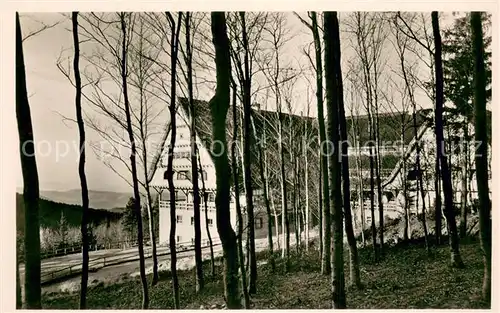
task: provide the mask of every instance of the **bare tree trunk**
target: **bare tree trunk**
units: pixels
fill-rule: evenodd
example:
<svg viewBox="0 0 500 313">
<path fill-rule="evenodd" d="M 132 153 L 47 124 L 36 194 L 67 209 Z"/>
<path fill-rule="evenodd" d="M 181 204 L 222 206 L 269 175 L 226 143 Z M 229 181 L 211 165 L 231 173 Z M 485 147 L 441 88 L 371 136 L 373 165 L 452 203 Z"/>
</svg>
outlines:
<svg viewBox="0 0 500 313">
<path fill-rule="evenodd" d="M 217 85 L 215 94 L 209 103 L 211 108 L 213 141 L 218 141 L 222 145 L 216 145 L 213 158 L 216 171 L 216 176 L 217 192 L 216 196 L 217 216 L 217 227 L 221 240 L 224 253 L 225 266 L 224 281 L 225 298 L 228 309 L 236 309 L 241 308 L 240 297 L 238 285 L 238 258 L 236 234 L 232 228 L 230 220 L 230 186 L 227 178 L 230 174 L 227 153 L 226 130 L 226 117 L 229 106 L 230 98 L 230 79 L 231 71 L 230 66 L 229 41 L 227 35 L 225 12 L 211 12 L 211 28 L 215 52 L 215 58 L 217 78 Z"/>
<path fill-rule="evenodd" d="M 300 247 L 300 229 L 299 210 L 300 192 L 300 186 L 298 174 L 299 170 L 299 166 L 298 164 L 296 155 L 294 153 L 293 158 L 293 164 L 294 168 L 293 173 L 293 195 L 294 217 L 295 238 L 296 246 L 296 251 L 299 255 Z M 295 145 L 291 148 L 294 149 Z"/>
<path fill-rule="evenodd" d="M 436 245 L 441 245 L 442 229 L 442 224 L 441 197 L 440 170 L 439 159 L 436 154 L 435 169 L 435 177 L 434 182 L 436 194 L 435 207 L 435 229 Z"/>
<path fill-rule="evenodd" d="M 266 212 L 268 219 L 267 228 L 268 226 L 268 240 L 269 262 L 271 266 L 272 271 L 276 270 L 275 269 L 274 251 L 273 244 L 272 229 L 271 218 L 272 220 L 270 203 L 268 193 L 268 182 L 265 171 L 264 166 L 264 155 L 263 157 L 264 152 L 262 147 L 263 143 L 262 138 L 257 148 L 258 149 L 259 165 L 259 169 L 261 181 L 261 185 L 263 186 L 263 192 L 264 200 L 266 208 Z M 256 129 L 252 119 L 253 130 L 255 135 L 257 135 Z M 266 136 L 265 124 L 264 123 L 263 136 Z"/>
<path fill-rule="evenodd" d="M 384 225 L 383 202 L 383 194 L 381 182 L 381 165 L 380 146 L 379 123 L 379 110 L 377 89 L 378 87 L 378 74 L 377 69 L 376 54 L 373 54 L 374 78 L 374 84 L 375 90 L 374 94 L 375 114 L 375 129 L 374 135 L 376 143 L 375 150 L 375 166 L 376 177 L 378 206 L 379 216 L 379 242 L 380 240 L 379 254 L 382 258 L 384 255 Z"/>
<path fill-rule="evenodd" d="M 359 204 L 360 215 L 361 221 L 361 230 L 360 234 L 361 234 L 363 248 L 366 246 L 365 233 L 364 235 L 365 228 L 365 224 L 366 218 L 365 218 L 364 195 L 364 185 L 362 171 L 361 159 L 359 143 L 358 138 L 359 140 L 358 134 L 354 126 L 354 119 L 352 123 L 352 128 L 354 141 L 354 145 L 357 151 L 355 157 L 356 165 L 356 169 L 359 180 L 358 200 Z M 354 102 L 353 97 L 351 91 L 351 98 L 353 104 Z M 344 140 L 346 139 L 341 139 Z"/>
<path fill-rule="evenodd" d="M 159 279 L 158 274 L 158 264 L 156 242 L 156 237 L 154 225 L 154 221 L 153 202 L 151 194 L 150 183 L 153 177 L 151 171 L 148 172 L 147 134 L 148 121 L 147 118 L 147 108 L 145 104 L 144 95 L 145 92 L 144 87 L 145 78 L 147 75 L 146 71 L 144 70 L 142 50 L 144 37 L 143 28 L 143 22 L 140 25 L 140 40 L 139 44 L 140 48 L 139 66 L 139 70 L 137 74 L 138 78 L 139 100 L 140 105 L 139 124 L 140 137 L 142 145 L 142 154 L 144 174 L 144 186 L 146 191 L 147 201 L 147 211 L 149 223 L 149 232 L 152 249 L 153 271 L 153 276 L 151 284 L 152 286 L 156 285 Z M 155 165 L 154 161 L 151 165 Z"/>
<path fill-rule="evenodd" d="M 475 69 L 474 76 L 474 103 L 475 109 L 474 113 L 475 125 L 475 140 L 482 143 L 476 151 L 476 177 L 479 199 L 479 217 L 481 248 L 483 252 L 484 274 L 483 278 L 482 295 L 485 300 L 491 301 L 491 221 L 490 216 L 491 204 L 489 196 L 488 176 L 488 140 L 487 127 L 486 104 L 486 78 L 484 60 L 484 47 L 482 30 L 481 13 L 477 12 L 471 12 L 470 24 L 471 22 Z"/>
<path fill-rule="evenodd" d="M 309 243 L 310 239 L 309 235 L 310 219 L 309 196 L 309 171 L 308 152 L 306 144 L 306 140 L 307 128 L 305 132 L 303 147 L 304 153 L 305 170 L 304 168 L 305 182 L 305 218 L 305 249 L 307 253 L 309 250 Z M 309 112 L 309 107 L 308 110 Z"/>
<path fill-rule="evenodd" d="M 283 249 L 285 256 L 285 269 L 287 272 L 289 265 L 289 260 L 290 238 L 290 233 L 289 228 L 287 198 L 286 182 L 284 158 L 284 152 L 283 145 L 282 141 L 283 135 L 282 119 L 281 112 L 278 112 L 279 116 L 279 141 L 280 159 L 281 183 L 282 205 L 282 225 L 284 238 Z"/>
<path fill-rule="evenodd" d="M 455 216 L 453 205 L 453 193 L 450 173 L 444 145 L 443 126 L 443 120 L 442 116 L 444 99 L 443 88 L 442 48 L 440 31 L 439 27 L 438 12 L 432 11 L 432 22 L 435 47 L 435 53 L 436 97 L 435 124 L 436 137 L 438 144 L 438 154 L 440 161 L 445 204 L 445 214 L 447 219 L 451 258 L 451 264 L 455 267 L 464 267 L 459 250 L 459 244 Z"/>
<path fill-rule="evenodd" d="M 235 194 L 235 203 L 238 223 L 237 234 L 238 255 L 241 278 L 241 286 L 243 293 L 244 299 L 243 305 L 245 309 L 250 309 L 250 304 L 249 295 L 247 287 L 247 279 L 245 265 L 245 257 L 243 251 L 243 223 L 244 221 L 240 203 L 239 181 L 238 176 L 238 160 L 236 156 L 237 131 L 238 129 L 236 99 L 236 84 L 233 82 L 232 103 L 232 108 L 233 112 L 232 116 L 233 120 L 233 142 L 231 146 L 231 160 Z"/>
<path fill-rule="evenodd" d="M 177 25 L 171 13 L 165 12 L 170 25 L 171 33 L 170 61 L 171 63 L 171 80 L 170 103 L 169 107 L 171 131 L 170 136 L 170 144 L 168 148 L 167 177 L 170 199 L 170 231 L 169 235 L 170 261 L 170 268 L 172 279 L 172 283 L 174 303 L 174 309 L 180 309 L 180 299 L 179 285 L 177 271 L 176 235 L 176 225 L 177 221 L 176 214 L 176 195 L 173 179 L 173 155 L 176 138 L 176 101 L 177 73 L 176 71 L 180 31 L 182 16 L 181 12 L 178 13 Z"/>
<path fill-rule="evenodd" d="M 147 281 L 145 270 L 145 266 L 143 242 L 143 229 L 138 180 L 136 164 L 136 148 L 135 139 L 132 127 L 130 107 L 128 96 L 128 85 L 127 80 L 128 72 L 127 65 L 128 53 L 127 40 L 128 34 L 127 25 L 125 18 L 126 13 L 122 12 L 120 16 L 122 35 L 121 75 L 126 118 L 128 135 L 131 146 L 131 153 L 130 158 L 132 173 L 134 196 L 134 208 L 137 219 L 137 235 L 140 269 L 140 273 L 143 291 L 142 309 L 147 309 L 149 305 L 149 301 Z"/>
<path fill-rule="evenodd" d="M 405 224 L 403 234 L 403 239 L 405 242 L 409 240 L 409 231 L 410 217 L 408 205 L 408 201 L 407 180 L 407 172 L 406 159 L 404 156 L 406 151 L 403 151 L 401 181 L 402 179 L 402 189 L 404 200 L 403 204 Z M 401 139 L 404 146 L 405 140 L 405 124 L 402 120 Z"/>
<path fill-rule="evenodd" d="M 20 279 L 19 266 L 20 260 L 19 249 L 20 251 L 19 243 L 16 243 L 16 310 L 21 310 L 22 308 L 23 301 L 22 300 L 22 289 Z"/>
<path fill-rule="evenodd" d="M 460 238 L 465 239 L 467 235 L 467 229 L 468 199 L 468 153 L 469 155 L 468 147 L 468 143 L 470 139 L 468 132 L 468 119 L 466 119 L 465 124 L 463 129 L 464 133 L 464 138 L 466 143 L 463 145 L 464 149 L 462 156 L 463 160 L 462 175 L 461 183 L 462 181 L 462 197 L 461 202 L 462 202 L 460 215 L 460 219 L 459 230 Z"/>
<path fill-rule="evenodd" d="M 252 162 L 250 148 L 252 144 L 252 138 L 250 129 L 251 109 L 251 80 L 249 66 L 249 51 L 245 17 L 245 12 L 239 12 L 242 25 L 242 36 L 244 52 L 244 65 L 245 77 L 243 83 L 243 98 L 244 124 L 243 139 L 244 147 L 243 151 L 245 178 L 245 188 L 247 217 L 248 219 L 248 236 L 247 241 L 249 245 L 249 254 L 248 256 L 250 265 L 249 290 L 248 290 L 250 294 L 256 294 L 257 266 L 255 250 L 255 229 L 254 225 L 255 221 L 254 214 L 252 177 L 251 166 Z"/>
<path fill-rule="evenodd" d="M 375 119 L 376 120 L 374 130 L 374 136 L 376 143 L 374 147 L 375 152 L 374 156 L 375 170 L 375 179 L 377 187 L 377 199 L 379 218 L 379 240 L 380 244 L 378 252 L 379 256 L 383 258 L 384 252 L 384 238 L 383 234 L 384 230 L 384 225 L 383 206 L 381 185 L 380 172 L 380 155 L 379 150 L 378 127 L 378 110 L 376 110 Z"/>
<path fill-rule="evenodd" d="M 194 234 L 194 243 L 196 272 L 196 291 L 199 292 L 204 288 L 204 282 L 203 267 L 201 243 L 201 218 L 200 203 L 199 180 L 199 171 L 197 165 L 196 123 L 194 101 L 193 97 L 192 60 L 191 42 L 190 33 L 191 32 L 190 25 L 191 20 L 190 13 L 186 12 L 184 19 L 186 38 L 186 55 L 187 75 L 188 95 L 190 111 L 190 134 L 191 156 L 192 177 L 193 193 Z"/>
<path fill-rule="evenodd" d="M 366 219 L 365 215 L 364 196 L 363 178 L 361 170 L 359 170 L 358 174 L 360 179 L 359 198 L 360 213 L 361 219 L 361 234 L 363 247 L 367 246 L 366 245 L 365 232 L 365 225 Z"/>
<path fill-rule="evenodd" d="M 82 249 L 82 269 L 80 295 L 80 309 L 86 309 L 86 301 L 88 277 L 89 255 L 89 241 L 87 225 L 88 221 L 89 200 L 87 182 L 85 171 L 85 132 L 84 123 L 82 115 L 81 101 L 82 91 L 81 81 L 79 65 L 80 53 L 78 30 L 78 12 L 72 12 L 73 41 L 74 47 L 74 58 L 73 65 L 75 80 L 75 84 L 76 94 L 75 101 L 77 121 L 80 137 L 79 147 L 80 151 L 79 168 L 79 173 L 82 197 L 82 216 L 81 227 Z"/>
<path fill-rule="evenodd" d="M 328 137 L 333 145 L 333 153 L 329 154 L 329 168 L 331 188 L 330 193 L 331 200 L 330 207 L 333 218 L 332 229 L 333 238 L 332 251 L 332 273 L 331 277 L 332 297 L 332 307 L 335 309 L 342 309 L 346 307 L 346 302 L 344 278 L 343 237 L 343 222 L 342 205 L 341 182 L 341 164 L 339 154 L 339 115 L 338 92 L 342 87 L 337 78 L 341 76 L 340 71 L 340 55 L 338 54 L 340 41 L 338 21 L 336 12 L 324 12 L 324 19 L 325 68 L 326 95 L 328 111 Z"/>
<path fill-rule="evenodd" d="M 323 197 L 322 193 L 323 185 L 323 180 L 321 166 L 321 162 L 320 165 L 320 169 L 318 177 L 319 180 L 318 185 L 318 212 L 319 218 L 318 218 L 319 240 L 319 255 L 321 260 L 323 260 L 323 246 L 324 246 L 323 241 L 324 240 L 323 235 Z"/>
<path fill-rule="evenodd" d="M 39 187 L 38 176 L 34 145 L 32 122 L 26 84 L 26 79 L 21 29 L 19 17 L 19 13 L 16 12 L 16 111 L 18 128 L 20 156 L 23 178 L 23 191 L 25 224 L 24 231 L 24 248 L 25 278 L 24 283 L 25 305 L 25 309 L 41 309 L 41 280 L 40 276 L 41 272 L 40 257 L 40 236 L 39 207 Z"/>
<path fill-rule="evenodd" d="M 269 186 L 269 179 L 267 179 L 266 182 L 266 187 L 269 193 L 269 198 L 271 199 L 270 203 L 271 203 L 272 214 L 274 218 L 275 222 L 276 240 L 278 252 L 281 249 L 280 246 L 279 220 L 278 215 L 274 202 L 274 198 L 272 194 L 272 190 Z M 267 160 L 266 154 L 264 149 L 263 153 L 264 155 L 264 162 L 265 172 L 266 178 L 269 178 Z"/>
<path fill-rule="evenodd" d="M 150 189 L 150 183 L 146 178 L 146 192 L 147 198 L 148 204 L 147 202 L 147 207 L 149 222 L 149 227 L 150 239 L 152 247 L 153 271 L 153 276 L 151 284 L 153 287 L 157 284 L 159 279 L 158 274 L 158 261 L 157 254 L 156 239 L 156 235 L 154 227 L 154 220 L 153 202 Z M 146 160 L 146 158 L 143 159 Z"/>
<path fill-rule="evenodd" d="M 413 129 L 413 135 L 415 139 L 416 149 L 416 160 L 415 162 L 417 174 L 417 199 L 416 201 L 417 205 L 416 209 L 418 214 L 418 197 L 420 192 L 422 203 L 422 224 L 424 232 L 425 244 L 426 250 L 429 251 L 428 234 L 425 210 L 426 212 L 425 198 L 424 194 L 422 172 L 421 167 L 420 156 L 421 154 L 420 149 L 420 145 L 418 137 L 418 129 L 416 117 L 417 113 L 417 105 L 414 96 L 414 92 L 408 78 L 406 69 L 404 61 L 404 51 L 401 57 L 401 67 L 407 91 L 412 105 L 413 111 L 412 115 Z M 403 124 L 403 134 L 404 132 L 404 122 Z"/>
<path fill-rule="evenodd" d="M 288 271 L 289 263 L 290 237 L 288 214 L 288 204 L 286 180 L 285 169 L 285 159 L 283 144 L 283 120 L 280 95 L 278 83 L 279 65 L 279 56 L 276 52 L 276 70 L 275 75 L 273 78 L 274 87 L 276 92 L 276 103 L 278 110 L 277 114 L 278 116 L 278 142 L 280 158 L 280 166 L 281 188 L 281 196 L 282 227 L 283 238 L 282 251 L 282 257 L 285 257 L 285 271 Z"/>
<path fill-rule="evenodd" d="M 347 125 L 345 113 L 344 103 L 343 86 L 341 66 L 341 54 L 340 43 L 334 44 L 334 48 L 336 67 L 336 72 L 338 103 L 338 121 L 340 130 L 341 154 L 341 173 L 338 174 L 342 177 L 343 189 L 343 207 L 345 218 L 346 233 L 350 252 L 349 257 L 350 263 L 350 283 L 360 288 L 362 287 L 360 277 L 360 273 L 359 262 L 356 239 L 354 235 L 354 231 L 352 219 L 350 188 L 350 177 L 348 151 L 348 146 Z M 335 39 L 341 40 L 336 37 Z"/>
<path fill-rule="evenodd" d="M 369 143 L 369 152 L 370 158 L 369 156 L 370 170 L 370 206 L 371 220 L 372 242 L 375 262 L 378 260 L 378 253 L 376 235 L 375 213 L 374 202 L 374 192 L 375 194 L 374 185 L 374 169 L 375 165 L 374 164 L 373 147 L 373 143 Z M 373 124 L 369 121 L 370 127 L 370 138 L 373 138 Z M 371 117 L 369 113 L 369 119 L 371 121 Z"/>
<path fill-rule="evenodd" d="M 200 156 L 198 153 L 198 161 L 199 169 L 201 173 L 202 187 L 202 191 L 204 202 L 205 216 L 205 220 L 207 235 L 209 242 L 210 247 L 211 269 L 211 276 L 215 278 L 215 264 L 213 247 L 213 243 L 211 235 L 210 228 L 208 221 L 209 220 L 208 215 L 208 195 L 206 191 L 204 178 L 202 170 L 202 165 Z"/>
<path fill-rule="evenodd" d="M 323 147 L 326 143 L 326 134 L 323 109 L 323 74 L 322 51 L 316 12 L 312 11 L 311 14 L 313 36 L 315 47 L 316 77 L 316 92 L 319 130 L 320 148 L 320 164 L 322 179 L 322 190 L 323 200 L 322 223 L 320 226 L 322 229 L 322 254 L 321 272 L 324 274 L 330 274 L 331 270 L 330 263 L 331 228 L 330 227 L 330 202 L 328 172 L 328 162 L 326 152 Z"/>
<path fill-rule="evenodd" d="M 426 211 L 425 199 L 423 186 L 423 182 L 421 166 L 420 159 L 420 146 L 418 138 L 417 139 L 418 133 L 416 119 L 416 105 L 415 101 L 411 101 L 413 102 L 413 125 L 414 135 L 416 142 L 416 160 L 417 180 L 418 178 L 417 184 L 418 188 L 417 189 L 417 201 L 419 192 L 422 200 L 422 224 L 424 232 L 425 246 L 427 251 L 429 251 L 428 234 L 425 211 Z M 418 206 L 417 209 L 418 211 Z"/>
</svg>

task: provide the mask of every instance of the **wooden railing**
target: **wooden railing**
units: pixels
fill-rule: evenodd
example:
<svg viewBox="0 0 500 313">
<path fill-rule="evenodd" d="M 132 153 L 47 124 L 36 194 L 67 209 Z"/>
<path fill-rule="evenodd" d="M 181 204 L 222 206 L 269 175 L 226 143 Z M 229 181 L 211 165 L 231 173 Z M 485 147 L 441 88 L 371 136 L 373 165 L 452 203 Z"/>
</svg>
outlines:
<svg viewBox="0 0 500 313">
<path fill-rule="evenodd" d="M 191 202 L 180 201 L 176 202 L 176 209 L 183 210 L 193 210 L 194 206 L 195 205 Z M 159 201 L 159 208 L 162 209 L 169 209 L 170 207 L 170 202 L 167 200 L 163 200 Z M 209 202 L 207 205 L 209 211 L 215 211 L 216 207 L 215 208 L 215 203 Z M 200 203 L 200 208 L 203 212 L 205 209 L 205 205 L 204 203 Z"/>
<path fill-rule="evenodd" d="M 94 272 L 105 267 L 126 263 L 139 260 L 139 256 L 135 253 L 128 256 L 118 254 L 105 256 L 89 260 L 89 272 Z M 61 268 L 54 271 L 48 271 L 41 274 L 41 280 L 42 284 L 46 284 L 52 282 L 75 275 L 81 274 L 82 263 L 76 264 Z M 181 243 L 178 243 L 176 249 L 178 254 L 182 254 L 194 251 L 194 245 L 190 242 L 185 242 Z M 145 259 L 152 257 L 152 248 L 148 248 L 147 251 L 145 248 L 144 255 Z M 157 257 L 170 255 L 170 251 L 165 251 L 167 252 L 157 254 Z M 221 245 L 221 241 L 215 241 L 212 246 L 215 247 Z M 211 246 L 206 245 L 201 248 L 206 249 Z"/>
<path fill-rule="evenodd" d="M 41 259 L 46 259 L 54 257 L 63 256 L 72 254 L 81 253 L 82 251 L 82 247 L 80 243 L 69 246 L 44 251 L 40 255 Z M 93 244 L 89 246 L 89 251 L 94 251 L 116 249 L 125 249 L 137 246 L 137 243 L 133 243 L 129 240 L 122 241 L 110 242 L 102 244 Z M 143 238 L 145 245 L 149 242 L 149 238 Z M 21 263 L 23 257 L 21 255 Z"/>
</svg>

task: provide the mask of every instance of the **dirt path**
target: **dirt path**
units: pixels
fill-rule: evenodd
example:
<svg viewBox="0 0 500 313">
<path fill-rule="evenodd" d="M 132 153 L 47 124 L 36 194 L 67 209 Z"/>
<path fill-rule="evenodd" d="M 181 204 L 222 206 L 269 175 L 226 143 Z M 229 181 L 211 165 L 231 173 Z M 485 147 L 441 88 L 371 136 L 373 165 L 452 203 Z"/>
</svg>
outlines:
<svg viewBox="0 0 500 313">
<path fill-rule="evenodd" d="M 139 261 L 134 261 L 126 263 L 104 267 L 94 272 L 90 272 L 88 281 L 90 286 L 101 283 L 107 284 L 119 281 L 125 277 L 132 277 L 140 275 L 139 270 Z M 81 278 L 80 276 L 75 276 L 63 281 L 48 285 L 42 286 L 42 293 L 65 292 L 75 292 L 79 290 Z M 104 250 L 92 255 L 93 259 L 106 256 L 113 257 L 120 255 L 125 259 L 138 254 L 137 248 L 125 250 Z M 178 259 L 177 268 L 180 270 L 185 270 L 195 266 L 194 255 L 194 251 L 178 252 Z M 61 267 L 61 262 L 70 260 L 76 264 L 80 262 L 80 254 L 70 257 L 68 256 L 50 259 L 46 266 L 50 264 L 59 264 Z M 159 271 L 170 270 L 170 255 L 158 256 Z M 267 248 L 267 238 L 256 239 L 256 251 L 261 251 Z M 146 273 L 152 273 L 152 257 L 145 260 L 146 266 Z M 222 246 L 214 246 L 214 253 L 215 257 L 222 255 Z M 207 247 L 202 250 L 203 255 L 203 259 L 210 259 L 210 249 Z M 167 253 L 170 248 L 163 246 L 158 248 L 158 254 Z M 311 230 L 310 234 L 310 238 L 314 238 L 318 235 L 316 231 Z M 290 241 L 293 246 L 295 243 L 295 238 L 294 234 L 290 234 Z M 274 247 L 277 248 L 277 239 L 274 237 Z"/>
</svg>

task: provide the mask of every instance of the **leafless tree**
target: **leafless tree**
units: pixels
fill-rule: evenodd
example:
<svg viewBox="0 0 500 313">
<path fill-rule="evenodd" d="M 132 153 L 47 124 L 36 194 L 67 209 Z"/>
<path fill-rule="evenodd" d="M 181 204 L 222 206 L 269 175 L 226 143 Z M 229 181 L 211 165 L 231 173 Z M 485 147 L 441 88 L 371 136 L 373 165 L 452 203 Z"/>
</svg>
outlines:
<svg viewBox="0 0 500 313">
<path fill-rule="evenodd" d="M 281 66 L 284 66 L 280 60 L 281 50 L 286 42 L 287 38 L 286 19 L 282 13 L 278 13 L 271 16 L 270 20 L 264 29 L 266 35 L 264 40 L 268 42 L 271 47 L 269 54 L 264 56 L 262 61 L 259 64 L 268 82 L 275 97 L 275 103 L 277 111 L 278 129 L 278 143 L 280 159 L 281 194 L 282 230 L 283 228 L 282 257 L 286 257 L 285 264 L 285 268 L 288 269 L 289 263 L 290 237 L 290 232 L 288 214 L 288 205 L 285 164 L 284 141 L 284 131 L 283 126 L 284 122 L 283 107 L 282 103 L 283 99 L 280 82 L 289 81 L 292 77 Z"/>
<path fill-rule="evenodd" d="M 481 13 L 472 11 L 470 19 L 472 33 L 475 70 L 474 75 L 474 88 L 475 86 L 474 100 L 475 112 L 474 110 L 475 133 L 475 138 L 477 142 L 481 142 L 480 149 L 476 149 L 476 178 L 479 196 L 479 212 L 480 234 L 481 246 L 483 253 L 484 273 L 483 278 L 482 295 L 485 300 L 491 301 L 491 217 L 490 219 L 491 204 L 489 196 L 488 175 L 488 143 L 486 107 L 486 77 L 484 59 L 484 50 L 483 33 L 481 17 Z"/>
<path fill-rule="evenodd" d="M 337 12 L 324 12 L 325 75 L 326 98 L 328 117 L 328 138 L 332 144 L 333 151 L 329 151 L 329 155 L 330 193 L 331 200 L 330 207 L 333 219 L 332 228 L 332 272 L 331 277 L 332 299 L 332 307 L 335 309 L 342 309 L 346 307 L 346 300 L 344 282 L 343 236 L 343 219 L 342 204 L 341 181 L 341 161 L 339 149 L 340 138 L 339 129 L 339 100 L 338 93 L 343 87 L 340 80 L 341 74 L 340 66 L 341 62 L 340 57 L 340 39 Z"/>
<path fill-rule="evenodd" d="M 233 131 L 233 141 L 231 145 L 231 159 L 233 179 L 235 198 L 235 202 L 237 218 L 237 235 L 238 255 L 239 265 L 241 276 L 241 285 L 243 293 L 243 304 L 244 308 L 248 309 L 250 304 L 249 295 L 247 287 L 247 276 L 245 268 L 245 259 L 243 251 L 243 239 L 244 221 L 240 203 L 239 178 L 239 168 L 238 159 L 236 155 L 238 134 L 237 103 L 237 91 L 236 83 L 232 79 L 232 109 Z"/>
<path fill-rule="evenodd" d="M 211 25 L 214 48 L 215 48 L 215 57 L 217 84 L 216 91 L 209 104 L 211 109 L 212 117 L 212 133 L 213 139 L 218 141 L 222 144 L 217 146 L 216 151 L 214 151 L 214 162 L 216 173 L 217 192 L 216 196 L 217 216 L 217 227 L 224 251 L 224 259 L 225 265 L 224 282 L 225 298 L 228 309 L 237 309 L 241 307 L 239 290 L 238 285 L 238 258 L 236 236 L 230 222 L 230 212 L 229 208 L 230 196 L 230 187 L 227 178 L 229 175 L 229 167 L 227 155 L 226 128 L 226 116 L 229 108 L 230 100 L 230 87 L 231 65 L 229 43 L 227 32 L 225 13 L 221 12 L 211 12 Z"/>
<path fill-rule="evenodd" d="M 415 43 L 415 45 L 408 45 L 407 48 L 423 65 L 429 69 L 429 75 L 427 79 L 422 79 L 415 75 L 414 79 L 420 89 L 424 91 L 428 97 L 432 102 L 436 102 L 436 92 L 434 56 L 434 47 L 432 29 L 428 26 L 430 23 L 430 16 L 425 13 L 418 14 L 406 12 L 407 13 L 397 12 L 394 19 L 394 24 L 399 32 L 407 38 Z M 441 148 L 436 138 L 434 187 L 436 192 L 435 209 L 434 220 L 435 218 L 435 234 L 436 244 L 439 245 L 441 241 L 442 220 L 440 170 L 440 159 L 437 150 Z"/>
<path fill-rule="evenodd" d="M 376 155 L 377 150 L 373 143 L 376 139 L 376 125 L 373 112 L 374 106 L 374 95 L 377 91 L 375 84 L 373 82 L 372 71 L 375 69 L 373 64 L 377 59 L 378 49 L 378 45 L 371 45 L 371 38 L 374 36 L 373 32 L 377 30 L 376 24 L 378 19 L 373 15 L 369 15 L 376 13 L 358 12 L 354 12 L 348 25 L 350 33 L 354 34 L 351 44 L 360 60 L 359 65 L 362 76 L 362 88 L 366 94 L 365 107 L 368 114 L 368 119 L 370 138 L 369 142 L 370 178 L 370 199 L 371 221 L 372 239 L 375 259 L 377 260 L 379 255 L 377 248 L 376 237 L 375 215 L 374 211 L 375 207 L 375 201 L 374 197 L 375 191 L 375 180 L 378 180 L 374 173 L 378 167 Z M 378 198 L 379 209 L 380 211 L 381 197 Z"/>
<path fill-rule="evenodd" d="M 409 41 L 408 37 L 403 35 L 398 24 L 397 25 L 398 19 L 395 19 L 394 31 L 396 49 L 399 59 L 401 77 L 404 83 L 405 88 L 404 89 L 412 106 L 412 110 L 413 135 L 415 139 L 416 150 L 415 167 L 417 174 L 417 200 L 420 194 L 422 203 L 422 224 L 424 232 L 425 243 L 427 251 L 429 251 L 428 233 L 426 219 L 426 210 L 423 181 L 423 171 L 421 165 L 421 147 L 418 135 L 417 114 L 417 104 L 415 98 L 415 89 L 416 89 L 414 69 L 416 64 L 415 62 L 409 64 L 407 52 L 416 48 Z M 404 178 L 405 184 L 407 180 Z"/>
<path fill-rule="evenodd" d="M 23 191 L 25 218 L 24 233 L 25 231 L 24 246 L 25 276 L 24 283 L 25 305 L 27 309 L 41 309 L 41 280 L 40 276 L 41 272 L 40 255 L 40 235 L 39 230 L 40 226 L 39 217 L 39 187 L 38 176 L 33 137 L 33 130 L 30 109 L 26 84 L 26 78 L 21 27 L 19 17 L 19 13 L 16 12 L 16 111 L 19 139 L 19 147 L 23 177 Z"/>
<path fill-rule="evenodd" d="M 322 242 L 320 249 L 322 258 L 321 269 L 322 273 L 329 274 L 331 270 L 330 265 L 330 241 L 331 235 L 330 226 L 330 204 L 329 185 L 327 161 L 327 157 L 323 150 L 326 139 L 326 134 L 323 109 L 323 73 L 322 50 L 320 36 L 320 29 L 316 12 L 313 11 L 308 13 L 310 22 L 300 17 L 300 15 L 296 14 L 303 24 L 311 30 L 313 38 L 315 54 L 314 63 L 313 62 L 316 76 L 316 94 L 318 117 L 320 149 L 320 166 L 322 173 L 322 214 L 319 216 L 323 219 L 320 221 L 321 227 L 320 239 Z"/>
<path fill-rule="evenodd" d="M 87 181 L 85 171 L 85 130 L 81 104 L 82 92 L 82 87 L 79 64 L 80 62 L 80 45 L 78 31 L 78 12 L 72 12 L 73 39 L 74 49 L 74 58 L 73 65 L 75 80 L 75 84 L 76 94 L 75 98 L 76 114 L 80 137 L 79 148 L 80 153 L 78 170 L 80 179 L 82 198 L 82 216 L 81 227 L 82 249 L 82 269 L 80 295 L 80 309 L 86 309 L 86 300 L 88 277 L 89 255 L 89 238 L 87 222 L 88 224 L 89 199 Z"/>
<path fill-rule="evenodd" d="M 443 126 L 442 113 L 444 100 L 443 83 L 442 50 L 442 45 L 439 25 L 438 12 L 432 11 L 432 24 L 435 50 L 434 55 L 436 91 L 435 122 L 435 127 L 436 139 L 439 144 L 438 154 L 440 163 L 441 175 L 443 186 L 445 210 L 446 219 L 448 224 L 448 230 L 450 246 L 451 262 L 452 266 L 459 267 L 464 266 L 459 250 L 459 244 L 456 223 L 453 208 L 453 193 L 450 173 L 446 156 L 446 150 L 444 146 Z"/>
</svg>

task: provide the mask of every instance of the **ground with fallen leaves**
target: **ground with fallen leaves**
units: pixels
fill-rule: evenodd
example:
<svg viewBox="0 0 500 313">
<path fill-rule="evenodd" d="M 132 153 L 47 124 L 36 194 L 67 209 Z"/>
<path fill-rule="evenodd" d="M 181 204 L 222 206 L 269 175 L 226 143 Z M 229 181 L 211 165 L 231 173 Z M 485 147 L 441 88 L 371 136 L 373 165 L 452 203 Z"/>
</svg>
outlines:
<svg viewBox="0 0 500 313">
<path fill-rule="evenodd" d="M 400 309 L 423 308 L 456 309 L 489 308 L 489 303 L 482 302 L 479 298 L 482 283 L 483 267 L 479 242 L 474 239 L 460 245 L 462 257 L 467 268 L 457 269 L 449 267 L 449 247 L 445 245 L 431 248 L 428 254 L 422 244 L 403 244 L 387 249 L 384 260 L 374 262 L 370 247 L 360 249 L 361 276 L 364 288 L 360 289 L 350 286 L 346 288 L 348 309 Z M 257 309 L 324 309 L 331 308 L 330 277 L 320 274 L 320 262 L 317 250 L 313 250 L 308 253 L 302 252 L 299 257 L 296 252 L 292 253 L 289 272 L 284 272 L 284 261 L 278 259 L 276 271 L 272 272 L 268 264 L 259 265 L 257 294 L 251 297 L 251 307 Z M 142 289 L 139 279 L 125 276 L 121 281 L 108 285 L 100 284 L 91 288 L 88 293 L 88 307 L 92 309 L 141 309 Z M 194 281 L 195 275 L 193 270 L 179 272 L 181 309 L 215 309 L 224 307 L 221 265 L 217 264 L 215 277 L 210 276 L 208 261 L 205 265 L 206 285 L 202 293 L 196 294 Z M 161 273 L 159 284 L 153 287 L 149 286 L 150 298 L 150 309 L 173 309 L 171 278 L 168 273 Z M 77 293 L 53 293 L 43 295 L 43 309 L 77 309 L 79 298 Z M 348 260 L 346 266 L 346 285 L 349 281 Z M 266 259 L 265 253 L 260 253 L 259 259 Z"/>
</svg>

